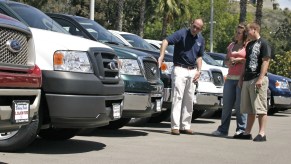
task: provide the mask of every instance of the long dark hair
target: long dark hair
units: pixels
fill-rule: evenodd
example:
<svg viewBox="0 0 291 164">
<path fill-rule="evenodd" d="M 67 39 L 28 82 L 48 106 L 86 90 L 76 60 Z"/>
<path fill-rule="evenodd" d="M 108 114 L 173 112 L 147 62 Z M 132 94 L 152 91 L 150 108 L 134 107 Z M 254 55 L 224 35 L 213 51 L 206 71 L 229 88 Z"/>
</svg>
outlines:
<svg viewBox="0 0 291 164">
<path fill-rule="evenodd" d="M 247 41 L 247 30 L 246 32 L 247 28 L 247 27 L 245 23 L 241 23 L 236 27 L 243 30 L 243 45 L 244 47 Z M 239 41 L 235 40 L 235 44 L 236 43 Z"/>
</svg>

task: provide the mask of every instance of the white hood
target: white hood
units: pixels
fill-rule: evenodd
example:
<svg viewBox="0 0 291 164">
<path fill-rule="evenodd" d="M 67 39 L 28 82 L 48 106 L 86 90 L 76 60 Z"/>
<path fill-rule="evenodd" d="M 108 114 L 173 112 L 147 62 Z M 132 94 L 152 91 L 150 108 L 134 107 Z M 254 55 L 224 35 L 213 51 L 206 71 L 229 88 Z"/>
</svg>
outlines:
<svg viewBox="0 0 291 164">
<path fill-rule="evenodd" d="M 228 68 L 218 66 L 210 65 L 205 62 L 202 60 L 202 68 L 200 69 L 205 70 L 209 70 L 210 68 L 217 69 L 221 70 L 224 77 L 226 77 L 226 76 L 228 73 Z"/>
<path fill-rule="evenodd" d="M 53 55 L 55 51 L 60 50 L 71 50 L 84 51 L 88 51 L 90 47 L 95 47 L 112 49 L 109 47 L 101 43 L 87 39 L 67 34 L 64 34 L 51 31 L 33 28 L 29 27 L 33 35 L 35 47 L 36 55 L 36 63 L 40 68 L 42 70 L 53 70 Z"/>
</svg>

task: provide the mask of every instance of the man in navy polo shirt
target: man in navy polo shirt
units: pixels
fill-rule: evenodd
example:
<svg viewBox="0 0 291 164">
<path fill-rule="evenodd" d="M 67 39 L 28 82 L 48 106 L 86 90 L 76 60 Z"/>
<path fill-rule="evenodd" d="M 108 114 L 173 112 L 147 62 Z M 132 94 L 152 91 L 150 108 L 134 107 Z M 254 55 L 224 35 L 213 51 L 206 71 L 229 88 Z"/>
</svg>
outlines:
<svg viewBox="0 0 291 164">
<path fill-rule="evenodd" d="M 185 28 L 177 31 L 163 40 L 160 51 L 160 56 L 158 60 L 159 68 L 162 64 L 167 46 L 170 45 L 174 45 L 174 52 L 173 57 L 174 67 L 172 73 L 172 90 L 173 96 L 171 118 L 171 135 L 180 135 L 180 133 L 187 134 L 193 134 L 193 131 L 191 129 L 191 123 L 193 108 L 193 99 L 195 88 L 194 82 L 198 80 L 200 76 L 202 63 L 202 57 L 204 52 L 205 42 L 200 32 L 201 32 L 203 27 L 203 23 L 202 19 L 195 19 L 191 24 L 190 28 L 188 29 Z"/>
</svg>

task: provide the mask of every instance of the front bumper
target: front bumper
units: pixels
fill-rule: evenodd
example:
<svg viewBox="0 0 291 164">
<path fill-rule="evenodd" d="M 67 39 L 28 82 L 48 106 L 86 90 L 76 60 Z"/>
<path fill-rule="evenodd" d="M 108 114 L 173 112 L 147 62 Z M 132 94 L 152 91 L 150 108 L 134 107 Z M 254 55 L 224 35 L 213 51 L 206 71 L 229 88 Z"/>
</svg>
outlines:
<svg viewBox="0 0 291 164">
<path fill-rule="evenodd" d="M 79 95 L 73 95 L 51 94 L 46 94 L 46 98 L 48 105 L 51 122 L 54 127 L 59 128 L 83 128 L 98 127 L 106 125 L 111 121 L 117 119 L 113 117 L 114 112 L 113 111 L 113 105 L 120 105 L 120 113 L 122 113 L 123 99 L 123 95 L 109 96 L 101 96 Z"/>
<path fill-rule="evenodd" d="M 205 93 L 199 92 L 194 95 L 194 104 L 193 108 L 196 110 L 206 110 L 204 109 L 211 110 L 215 110 L 221 108 L 222 108 L 223 102 L 223 97 L 222 93 Z"/>
<path fill-rule="evenodd" d="M 18 128 L 23 125 L 29 124 L 29 122 L 25 123 L 19 123 L 13 124 L 12 117 L 12 112 L 13 110 L 11 106 L 12 106 L 12 101 L 15 100 L 29 100 L 30 103 L 29 108 L 29 120 L 32 121 L 37 116 L 40 103 L 41 91 L 40 89 L 1 89 L 0 92 L 1 99 L 0 102 L 0 127 L 1 125 L 0 132 L 3 132 L 8 131 L 20 129 Z"/>
<path fill-rule="evenodd" d="M 131 117 L 137 118 L 140 117 L 149 117 L 153 114 L 159 112 L 161 112 L 161 104 L 163 103 L 162 94 L 160 93 L 131 93 L 125 92 L 124 95 L 124 106 L 123 110 L 122 117 L 126 118 Z"/>
<path fill-rule="evenodd" d="M 172 88 L 164 88 L 163 97 L 163 101 L 162 108 L 169 109 L 171 109 L 172 101 L 173 97 L 172 92 Z"/>
<path fill-rule="evenodd" d="M 108 122 L 118 118 L 113 116 L 114 112 L 113 109 L 116 109 L 116 105 L 120 107 L 120 113 L 122 113 L 123 102 L 124 84 L 121 79 L 116 83 L 103 83 L 96 75 L 92 74 L 78 73 L 72 72 L 50 71 L 42 71 L 43 75 L 43 84 L 42 88 L 44 92 L 45 98 L 47 105 L 43 104 L 48 107 L 48 116 L 51 125 L 57 128 L 90 128 L 103 126 L 110 123 Z"/>
<path fill-rule="evenodd" d="M 291 108 L 291 97 L 275 96 L 273 96 L 274 100 L 274 102 L 273 106 L 277 108 L 283 108 L 287 109 Z"/>
</svg>

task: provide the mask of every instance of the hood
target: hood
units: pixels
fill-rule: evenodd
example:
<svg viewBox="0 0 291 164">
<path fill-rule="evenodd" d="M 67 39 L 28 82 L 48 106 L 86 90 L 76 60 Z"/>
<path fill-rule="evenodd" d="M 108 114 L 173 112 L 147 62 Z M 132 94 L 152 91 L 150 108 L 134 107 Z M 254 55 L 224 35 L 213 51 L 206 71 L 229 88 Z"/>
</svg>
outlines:
<svg viewBox="0 0 291 164">
<path fill-rule="evenodd" d="M 221 70 L 224 77 L 225 76 L 228 74 L 228 68 L 218 66 L 210 65 L 205 62 L 202 60 L 202 70 L 209 70 L 210 68 L 217 69 Z"/>
<path fill-rule="evenodd" d="M 26 25 L 15 19 L 6 15 L 2 14 L 0 14 L 0 26 L 3 27 L 11 29 L 16 29 L 30 35 L 31 37 L 31 33 L 29 29 Z"/>
<path fill-rule="evenodd" d="M 290 79 L 287 77 L 282 76 L 271 73 L 267 72 L 269 73 L 267 74 L 270 81 L 274 81 L 278 80 L 283 81 L 291 81 L 291 79 Z"/>
<path fill-rule="evenodd" d="M 115 50 L 116 53 L 120 59 L 137 59 L 139 57 L 153 57 L 147 53 L 140 51 L 132 49 L 125 47 L 118 46 L 112 45 L 110 45 L 111 48 Z"/>
<path fill-rule="evenodd" d="M 35 47 L 36 55 L 36 63 L 40 68 L 42 70 L 53 70 L 53 55 L 55 51 L 60 50 L 67 50 L 84 51 L 88 51 L 90 47 L 91 48 L 95 47 L 102 48 L 107 48 L 113 50 L 109 47 L 101 43 L 83 38 L 70 35 L 66 34 L 59 33 L 51 31 L 33 28 L 30 28 L 34 38 Z"/>
</svg>

